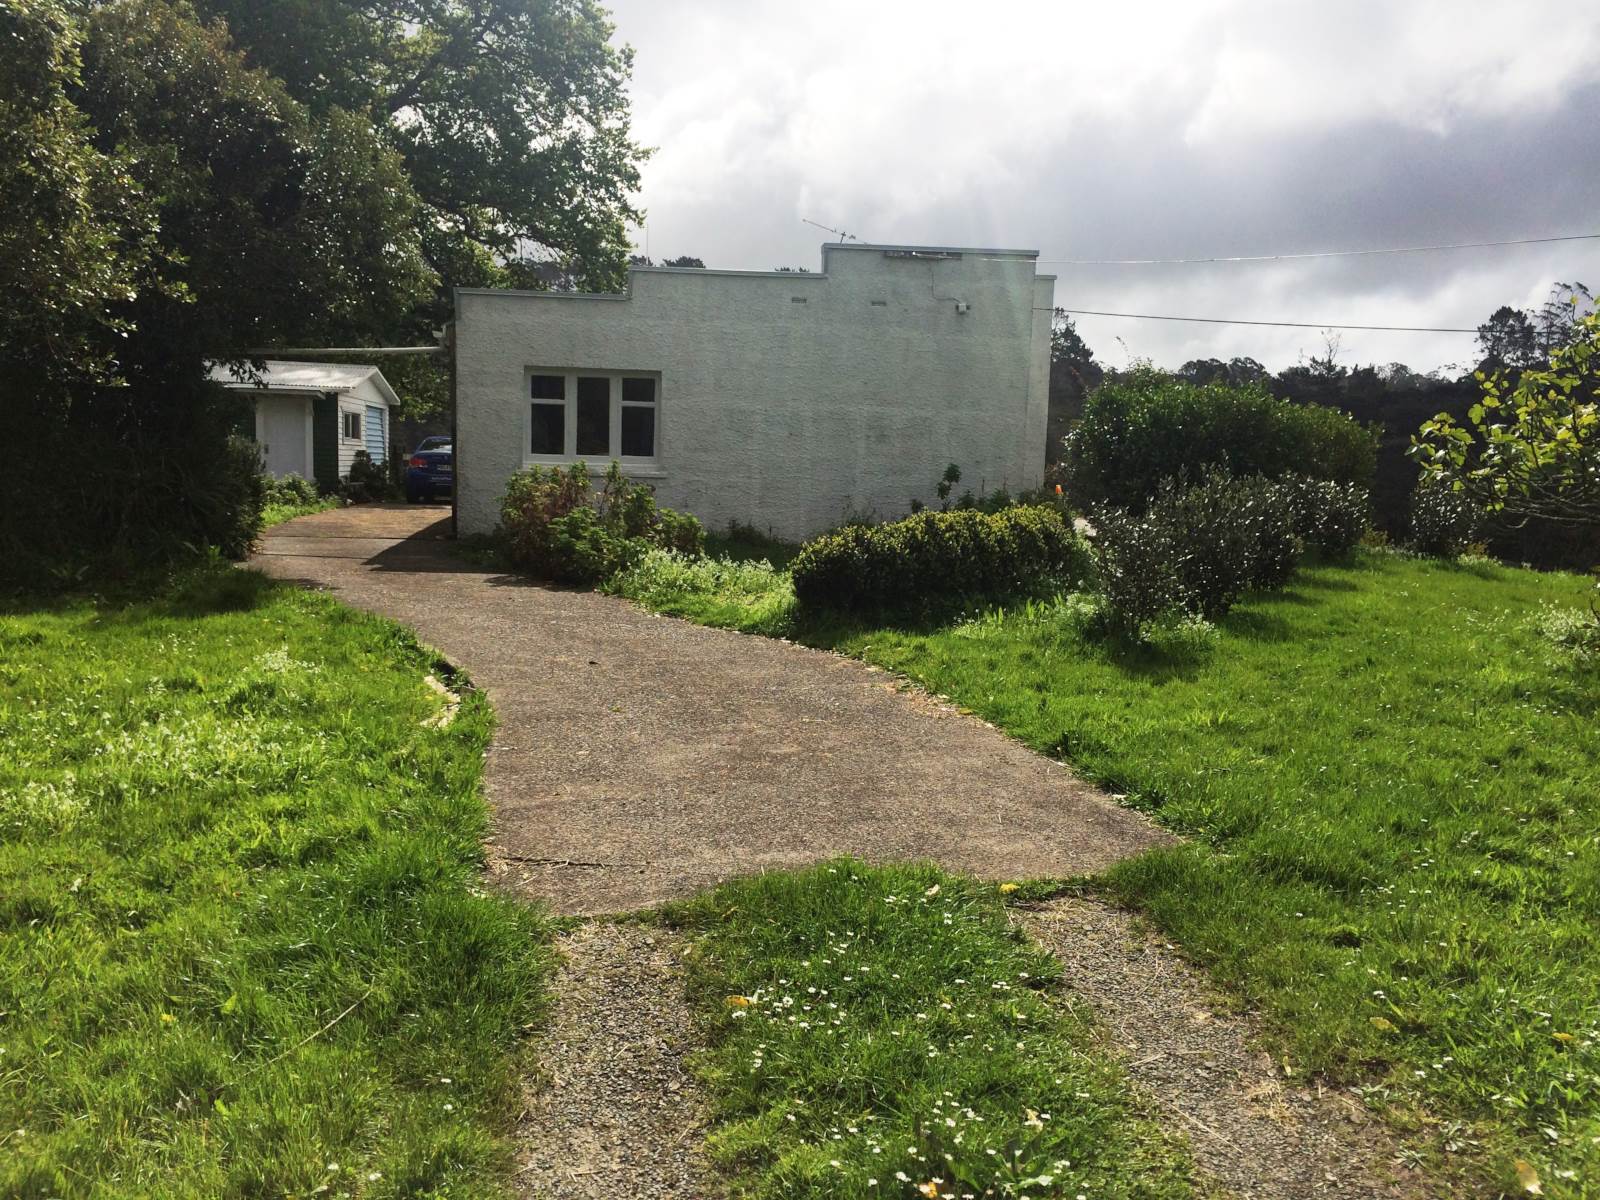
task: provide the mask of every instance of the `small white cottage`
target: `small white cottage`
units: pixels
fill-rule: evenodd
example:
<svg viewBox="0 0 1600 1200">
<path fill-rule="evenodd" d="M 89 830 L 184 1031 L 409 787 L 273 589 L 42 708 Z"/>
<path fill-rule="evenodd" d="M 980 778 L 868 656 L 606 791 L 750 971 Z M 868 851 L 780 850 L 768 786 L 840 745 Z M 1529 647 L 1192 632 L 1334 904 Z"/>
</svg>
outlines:
<svg viewBox="0 0 1600 1200">
<path fill-rule="evenodd" d="M 399 400 L 380 371 L 375 366 L 268 360 L 259 372 L 247 372 L 242 380 L 227 366 L 213 365 L 210 377 L 230 389 L 248 394 L 254 401 L 253 436 L 261 449 L 266 472 L 274 477 L 296 474 L 330 490 L 347 476 L 357 451 L 364 450 L 377 462 L 385 462 L 390 448 L 390 410 Z"/>
<path fill-rule="evenodd" d="M 847 512 L 904 515 L 914 497 L 928 503 L 947 463 L 960 465 L 963 487 L 1019 490 L 1040 485 L 1044 471 L 1053 277 L 1036 273 L 1035 251 L 853 244 L 825 245 L 820 272 L 759 272 L 635 267 L 625 293 L 613 295 L 458 289 L 455 302 L 457 524 L 464 535 L 491 531 L 509 475 L 527 465 L 587 462 L 598 471 L 615 459 L 629 476 L 654 485 L 661 503 L 693 513 L 714 529 L 737 519 L 789 539 L 805 538 L 838 523 Z"/>
</svg>

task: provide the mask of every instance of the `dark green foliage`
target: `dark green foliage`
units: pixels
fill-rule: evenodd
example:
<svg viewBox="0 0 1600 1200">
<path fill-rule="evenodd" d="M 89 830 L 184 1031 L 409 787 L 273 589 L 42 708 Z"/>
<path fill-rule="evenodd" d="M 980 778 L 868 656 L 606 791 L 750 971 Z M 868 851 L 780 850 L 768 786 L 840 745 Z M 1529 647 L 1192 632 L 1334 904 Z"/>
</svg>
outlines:
<svg viewBox="0 0 1600 1200">
<path fill-rule="evenodd" d="M 47 590 L 88 579 L 139 574 L 152 565 L 214 547 L 231 558 L 244 557 L 259 530 L 264 497 L 257 446 L 232 434 L 237 398 L 197 377 L 159 387 L 143 380 L 129 387 L 97 389 L 77 397 L 70 409 L 48 413 L 26 403 L 6 410 L 10 436 L 28 452 L 14 457 L 0 478 L 0 584 Z"/>
<path fill-rule="evenodd" d="M 1149 368 L 1142 368 L 1093 392 L 1087 402 L 1082 422 L 1068 438 L 1065 469 L 1069 495 L 1078 505 L 1112 505 L 1138 512 L 1153 498 L 1163 481 L 1212 470 L 1277 478 L 1294 473 L 1367 487 L 1375 469 L 1376 437 L 1345 415 L 1331 409 L 1296 405 L 1275 399 L 1259 384 L 1235 386 L 1219 383 L 1197 385 Z"/>
<path fill-rule="evenodd" d="M 186 4 L 157 0 L 63 6 L 33 0 L 0 13 L 0 284 L 0 401 L 12 440 L 29 448 L 0 473 L 0 567 L 34 583 L 132 569 L 208 544 L 241 555 L 259 526 L 259 485 L 247 451 L 227 442 L 239 427 L 240 401 L 206 381 L 205 359 L 241 358 L 251 346 L 374 337 L 412 307 L 432 282 L 412 226 L 416 207 L 395 154 L 349 113 L 311 114 L 270 77 L 247 66 L 222 27 L 201 25 Z"/>
<path fill-rule="evenodd" d="M 656 506 L 652 489 L 626 480 L 615 461 L 609 467 L 601 491 L 594 492 L 587 463 L 580 462 L 567 469 L 531 467 L 512 475 L 502 502 L 500 534 L 511 562 L 537 578 L 588 586 L 604 582 L 635 563 L 652 547 L 696 556 L 704 550 L 704 531 L 696 517 Z"/>
<path fill-rule="evenodd" d="M 320 497 L 319 490 L 314 482 L 293 474 L 264 480 L 264 502 L 268 504 L 289 507 L 302 506 L 316 503 Z"/>
<path fill-rule="evenodd" d="M 1171 481 L 1162 485 L 1142 515 L 1119 509 L 1096 510 L 1093 519 L 1097 532 L 1094 548 L 1100 588 L 1107 601 L 1107 617 L 1121 634 L 1138 637 L 1159 615 L 1177 609 L 1216 620 L 1249 590 L 1280 588 L 1293 571 L 1303 545 L 1296 534 L 1293 485 L 1257 477 L 1238 479 L 1219 474 L 1187 489 Z"/>
<path fill-rule="evenodd" d="M 1167 523 L 1123 509 L 1107 509 L 1094 512 L 1096 535 L 1093 543 L 1096 587 L 1104 600 L 1103 618 L 1117 635 L 1136 640 L 1164 615 L 1185 609 L 1188 599 L 1179 573 L 1179 561 L 1184 551 Z"/>
<path fill-rule="evenodd" d="M 1420 553 L 1434 557 L 1455 558 L 1483 539 L 1487 515 L 1469 499 L 1446 485 L 1430 485 L 1423 482 L 1412 494 L 1409 546 Z"/>
<path fill-rule="evenodd" d="M 937 513 L 925 512 L 882 526 L 850 526 L 805 543 L 791 566 L 796 596 L 803 608 L 863 612 L 908 612 L 960 599 L 1000 598 L 1053 586 L 1073 586 L 1088 576 L 1087 548 L 1060 513 L 1047 508 L 1016 506 L 992 514 L 968 509 Z"/>
<path fill-rule="evenodd" d="M 400 155 L 407 192 L 422 200 L 411 225 L 443 283 L 417 325 L 422 333 L 448 311 L 450 285 L 548 286 L 523 258 L 532 243 L 550 252 L 566 283 L 601 291 L 621 284 L 626 266 L 629 224 L 641 218 L 631 199 L 644 153 L 631 136 L 627 90 L 632 51 L 611 41 L 612 27 L 603 8 L 584 0 L 196 0 L 202 14 L 221 17 L 252 62 L 281 79 L 289 95 L 319 116 L 340 111 L 357 114 L 371 134 Z"/>
<path fill-rule="evenodd" d="M 350 469 L 338 491 L 347 499 L 357 502 L 396 500 L 403 498 L 403 492 L 398 481 L 398 473 L 390 464 L 374 460 L 366 449 L 355 451 Z"/>
<path fill-rule="evenodd" d="M 1330 557 L 1343 556 L 1355 548 L 1372 527 L 1369 495 L 1365 489 L 1353 484 L 1291 476 L 1279 482 L 1291 510 L 1295 534 L 1306 549 Z"/>
</svg>

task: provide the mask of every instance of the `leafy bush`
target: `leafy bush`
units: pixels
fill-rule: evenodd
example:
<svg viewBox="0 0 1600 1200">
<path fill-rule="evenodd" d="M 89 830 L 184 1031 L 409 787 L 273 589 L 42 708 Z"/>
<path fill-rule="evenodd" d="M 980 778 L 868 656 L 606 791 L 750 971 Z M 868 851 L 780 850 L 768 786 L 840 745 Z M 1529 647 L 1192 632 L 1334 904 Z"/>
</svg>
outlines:
<svg viewBox="0 0 1600 1200">
<path fill-rule="evenodd" d="M 1238 476 L 1259 475 L 1274 479 L 1295 474 L 1365 487 L 1371 484 L 1376 464 L 1377 436 L 1341 412 L 1320 406 L 1302 406 L 1276 399 L 1260 385 L 1192 384 L 1151 368 L 1140 368 L 1122 380 L 1101 387 L 1089 395 L 1081 422 L 1067 438 L 1065 472 L 1068 494 L 1081 506 L 1116 506 L 1140 513 L 1164 481 L 1200 472 L 1221 471 Z"/>
<path fill-rule="evenodd" d="M 689 556 L 703 553 L 704 532 L 697 518 L 657 506 L 651 489 L 625 479 L 617 462 L 608 468 L 601 491 L 595 493 L 587 464 L 580 462 L 570 467 L 530 467 L 511 476 L 501 508 L 501 535 L 511 563 L 539 578 L 588 586 L 607 580 L 639 561 L 650 548 L 670 549 Z"/>
<path fill-rule="evenodd" d="M 1103 621 L 1112 632 L 1136 641 L 1162 616 L 1188 608 L 1188 597 L 1178 569 L 1183 550 L 1167 522 L 1114 508 L 1095 511 L 1093 519 L 1097 534 L 1093 543 L 1097 586 L 1104 599 Z"/>
<path fill-rule="evenodd" d="M 386 463 L 374 460 L 365 448 L 356 451 L 350 468 L 339 489 L 341 496 L 356 503 L 360 502 L 401 499 L 402 495 L 397 476 Z"/>
<path fill-rule="evenodd" d="M 1371 529 L 1371 508 L 1368 492 L 1357 485 L 1295 476 L 1280 482 L 1291 511 L 1295 533 L 1306 549 L 1331 557 L 1346 555 L 1365 538 Z"/>
<path fill-rule="evenodd" d="M 321 497 L 316 483 L 292 473 L 279 477 L 265 477 L 263 482 L 264 488 L 264 504 L 286 507 L 297 507 L 315 504 Z"/>
<path fill-rule="evenodd" d="M 1214 619 L 1224 615 L 1247 590 L 1279 588 L 1292 573 L 1303 545 L 1295 532 L 1291 485 L 1254 477 L 1240 480 L 1216 474 L 1197 486 L 1185 488 L 1172 481 L 1162 484 L 1143 515 L 1123 509 L 1096 510 L 1093 519 L 1097 532 L 1094 548 L 1100 588 L 1107 601 L 1107 621 L 1118 633 L 1139 639 L 1164 615 L 1178 610 Z"/>
<path fill-rule="evenodd" d="M 1090 567 L 1086 547 L 1061 514 L 1046 508 L 1017 506 L 992 514 L 969 509 L 920 513 L 896 522 L 875 526 L 853 526 L 824 535 L 804 545 L 791 566 L 796 597 L 803 608 L 866 612 L 902 612 L 923 609 L 948 600 L 998 598 L 1047 586 L 1071 585 L 1085 578 Z"/>
<path fill-rule="evenodd" d="M 1422 482 L 1412 495 L 1410 547 L 1419 553 L 1433 557 L 1450 558 L 1458 557 L 1482 538 L 1486 521 L 1484 512 L 1470 499 L 1448 486 Z"/>
</svg>

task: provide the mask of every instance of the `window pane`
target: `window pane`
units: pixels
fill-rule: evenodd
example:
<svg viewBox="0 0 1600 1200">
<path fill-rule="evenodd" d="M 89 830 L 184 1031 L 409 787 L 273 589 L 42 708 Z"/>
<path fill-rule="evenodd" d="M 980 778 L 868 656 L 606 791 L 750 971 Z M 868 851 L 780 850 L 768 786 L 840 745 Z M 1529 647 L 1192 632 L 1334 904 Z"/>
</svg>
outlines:
<svg viewBox="0 0 1600 1200">
<path fill-rule="evenodd" d="M 655 453 L 654 440 L 656 410 L 652 407 L 624 406 L 621 410 L 621 455 L 633 457 L 653 457 Z"/>
<path fill-rule="evenodd" d="M 610 412 L 610 378 L 582 377 L 577 380 L 576 453 L 581 456 L 610 456 L 609 416 Z"/>
<path fill-rule="evenodd" d="M 653 403 L 655 399 L 655 382 L 653 378 L 625 378 L 622 382 L 622 398 L 625 402 L 636 403 Z"/>
<path fill-rule="evenodd" d="M 532 407 L 532 432 L 530 453 L 544 455 L 561 455 L 565 453 L 565 408 L 563 404 L 535 403 Z"/>
<path fill-rule="evenodd" d="M 531 398 L 535 400 L 564 400 L 564 377 L 559 375 L 533 375 L 531 379 Z"/>
</svg>

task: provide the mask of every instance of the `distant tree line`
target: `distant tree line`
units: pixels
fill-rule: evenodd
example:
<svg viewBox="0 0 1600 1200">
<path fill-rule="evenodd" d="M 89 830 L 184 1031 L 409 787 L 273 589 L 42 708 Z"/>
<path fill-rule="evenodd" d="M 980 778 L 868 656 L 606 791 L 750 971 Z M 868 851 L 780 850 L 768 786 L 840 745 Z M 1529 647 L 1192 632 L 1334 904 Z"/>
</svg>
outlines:
<svg viewBox="0 0 1600 1200">
<path fill-rule="evenodd" d="M 1594 308 L 1594 297 L 1582 283 L 1558 283 L 1544 305 L 1533 311 L 1501 306 L 1478 328 L 1476 364 L 1469 370 L 1418 372 L 1403 363 L 1351 366 L 1340 362 L 1338 342 L 1330 342 L 1322 353 L 1274 374 L 1250 357 L 1189 360 L 1170 374 L 1193 383 L 1261 387 L 1282 400 L 1337 409 L 1378 431 L 1378 453 L 1372 496 L 1377 527 L 1398 538 L 1407 535 L 1411 500 L 1421 470 L 1409 451 L 1420 427 L 1442 413 L 1461 423 L 1482 399 L 1484 379 L 1499 373 L 1513 389 L 1523 373 L 1547 368 L 1555 354 L 1572 345 L 1582 332 L 1584 314 Z M 1060 462 L 1063 438 L 1081 415 L 1085 397 L 1099 386 L 1124 374 L 1099 363 L 1067 314 L 1058 310 L 1053 327 L 1050 381 L 1048 461 Z M 1600 559 L 1600 529 L 1573 527 L 1537 519 L 1490 527 L 1491 548 L 1508 557 L 1541 565 L 1588 565 Z"/>
</svg>

